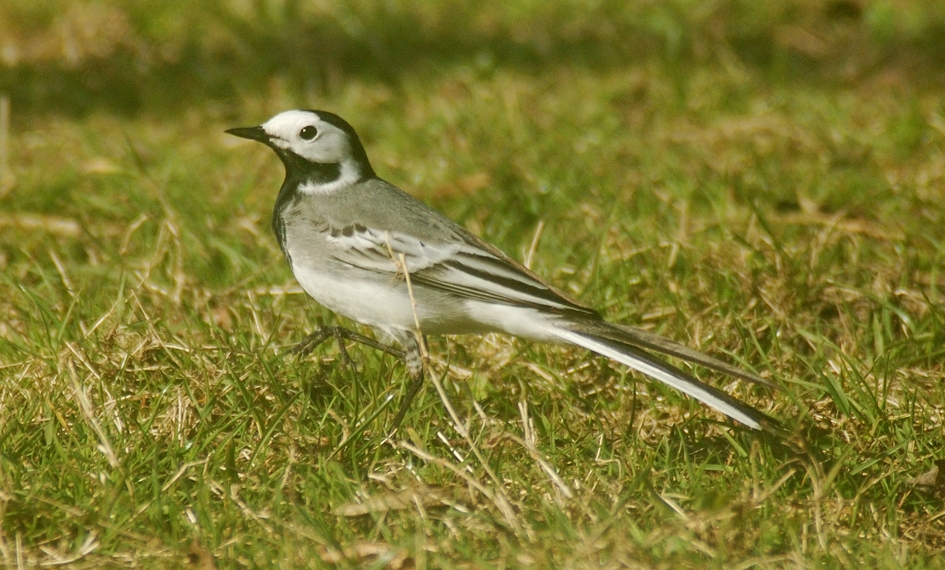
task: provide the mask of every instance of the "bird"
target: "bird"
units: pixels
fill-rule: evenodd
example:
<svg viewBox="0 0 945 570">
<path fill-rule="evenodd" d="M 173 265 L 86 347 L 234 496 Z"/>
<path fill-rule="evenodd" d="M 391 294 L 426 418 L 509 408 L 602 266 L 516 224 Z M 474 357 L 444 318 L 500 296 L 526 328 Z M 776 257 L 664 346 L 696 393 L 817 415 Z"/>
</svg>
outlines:
<svg viewBox="0 0 945 570">
<path fill-rule="evenodd" d="M 410 378 L 391 428 L 395 432 L 423 383 L 425 340 L 427 336 L 502 333 L 533 341 L 577 346 L 613 360 L 683 393 L 755 430 L 778 431 L 781 425 L 774 418 L 681 370 L 653 353 L 669 356 L 734 377 L 776 388 L 773 382 L 649 331 L 606 321 L 599 312 L 549 284 L 525 266 L 394 185 L 378 177 L 354 128 L 337 114 L 319 110 L 287 110 L 256 126 L 227 129 L 226 133 L 262 143 L 272 149 L 284 165 L 285 177 L 275 201 L 271 227 L 298 283 L 310 297 L 333 312 L 374 329 L 389 345 L 340 327 L 320 327 L 295 348 L 303 353 L 334 335 L 346 359 L 342 339 L 356 340 L 403 358 Z"/>
</svg>

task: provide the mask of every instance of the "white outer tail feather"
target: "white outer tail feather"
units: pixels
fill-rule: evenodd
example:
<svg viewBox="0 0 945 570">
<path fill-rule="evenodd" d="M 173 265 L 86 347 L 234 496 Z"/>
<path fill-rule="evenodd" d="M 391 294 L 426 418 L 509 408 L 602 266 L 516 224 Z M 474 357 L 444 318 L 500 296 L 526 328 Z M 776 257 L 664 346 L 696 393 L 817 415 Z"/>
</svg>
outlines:
<svg viewBox="0 0 945 570">
<path fill-rule="evenodd" d="M 560 339 L 614 360 L 670 386 L 688 395 L 722 413 L 752 428 L 760 430 L 764 428 L 759 421 L 725 401 L 703 387 L 672 374 L 646 361 L 616 349 L 592 338 L 566 329 L 556 328 L 555 333 Z"/>
</svg>

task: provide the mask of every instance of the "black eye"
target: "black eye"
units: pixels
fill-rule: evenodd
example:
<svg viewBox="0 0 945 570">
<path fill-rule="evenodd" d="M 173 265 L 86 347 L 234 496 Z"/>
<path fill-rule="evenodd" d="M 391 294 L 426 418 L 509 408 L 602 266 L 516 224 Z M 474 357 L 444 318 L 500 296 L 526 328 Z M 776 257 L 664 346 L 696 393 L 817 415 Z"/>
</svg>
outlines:
<svg viewBox="0 0 945 570">
<path fill-rule="evenodd" d="M 304 140 L 308 141 L 312 140 L 317 136 L 318 132 L 316 128 L 312 126 L 306 126 L 300 130 L 299 136 Z"/>
</svg>

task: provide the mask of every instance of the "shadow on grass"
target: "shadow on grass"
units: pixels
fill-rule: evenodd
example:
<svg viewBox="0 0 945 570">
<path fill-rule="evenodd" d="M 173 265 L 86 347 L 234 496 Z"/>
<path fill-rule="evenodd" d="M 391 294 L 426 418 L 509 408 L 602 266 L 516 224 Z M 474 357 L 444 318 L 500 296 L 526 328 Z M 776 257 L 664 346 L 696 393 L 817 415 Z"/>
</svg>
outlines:
<svg viewBox="0 0 945 570">
<path fill-rule="evenodd" d="M 259 2 L 247 13 L 237 13 L 225 3 L 209 1 L 187 13 L 168 5 L 152 13 L 133 5 L 107 17 L 91 32 L 75 33 L 71 41 L 104 44 L 107 49 L 88 49 L 70 63 L 60 58 L 22 58 L 13 66 L 0 67 L 0 91 L 9 94 L 19 117 L 48 112 L 76 115 L 102 110 L 115 113 L 168 112 L 214 100 L 235 100 L 243 93 L 264 93 L 270 81 L 278 80 L 294 94 L 324 94 L 349 78 L 365 78 L 395 86 L 427 70 L 468 64 L 482 70 L 512 68 L 537 74 L 563 66 L 607 70 L 651 60 L 684 80 L 693 66 L 716 64 L 733 54 L 744 66 L 771 81 L 843 83 L 883 69 L 894 69 L 912 85 L 945 83 L 945 15 L 931 18 L 924 26 L 905 35 L 894 30 L 884 34 L 882 23 L 868 20 L 857 3 L 837 1 L 822 6 L 800 3 L 802 10 L 777 10 L 724 6 L 707 15 L 695 15 L 671 3 L 626 8 L 621 2 L 584 9 L 577 7 L 527 8 L 519 15 L 473 4 L 433 3 L 421 9 L 384 7 L 358 10 L 335 10 L 317 17 L 296 1 L 275 6 Z M 113 20 L 127 23 L 118 32 L 105 25 Z M 172 31 L 160 29 L 161 18 L 175 22 Z"/>
</svg>

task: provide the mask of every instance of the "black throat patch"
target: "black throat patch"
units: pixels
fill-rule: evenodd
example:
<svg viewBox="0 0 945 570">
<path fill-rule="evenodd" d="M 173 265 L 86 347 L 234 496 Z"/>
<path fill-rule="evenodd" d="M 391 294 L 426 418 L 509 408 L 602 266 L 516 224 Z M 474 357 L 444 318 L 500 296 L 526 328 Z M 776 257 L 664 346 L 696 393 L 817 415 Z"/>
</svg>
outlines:
<svg viewBox="0 0 945 570">
<path fill-rule="evenodd" d="M 286 172 L 286 178 L 283 186 L 284 190 L 289 183 L 296 187 L 301 184 L 308 183 L 319 185 L 337 181 L 341 176 L 341 163 L 318 163 L 312 162 L 290 151 L 282 149 L 276 149 L 277 154 L 284 164 Z"/>
<path fill-rule="evenodd" d="M 286 234 L 284 218 L 284 212 L 297 197 L 299 187 L 304 184 L 312 184 L 316 185 L 327 184 L 338 180 L 341 176 L 341 163 L 314 163 L 284 149 L 274 149 L 284 164 L 286 173 L 285 179 L 281 187 L 275 203 L 272 220 L 272 228 L 282 251 L 291 267 L 291 258 L 286 243 Z"/>
</svg>

